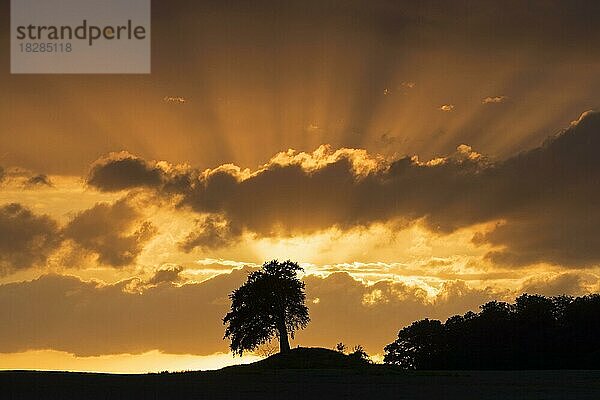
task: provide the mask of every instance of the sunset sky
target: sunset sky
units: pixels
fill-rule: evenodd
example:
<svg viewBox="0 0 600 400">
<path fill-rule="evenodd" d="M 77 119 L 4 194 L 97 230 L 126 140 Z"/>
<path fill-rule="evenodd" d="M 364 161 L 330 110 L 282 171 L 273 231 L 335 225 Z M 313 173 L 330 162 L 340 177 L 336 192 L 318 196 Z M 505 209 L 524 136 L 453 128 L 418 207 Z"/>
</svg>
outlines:
<svg viewBox="0 0 600 400">
<path fill-rule="evenodd" d="M 351 347 L 360 344 L 376 358 L 404 325 L 425 317 L 442 319 L 471 310 L 490 299 L 511 300 L 520 293 L 580 295 L 600 291 L 600 112 L 599 1 L 290 1 L 152 1 L 152 73 L 148 75 L 10 75 L 9 0 L 0 2 L 0 331 L 0 369 L 57 369 L 126 372 L 217 368 L 257 357 L 232 358 L 221 321 L 229 306 L 228 294 L 246 280 L 247 273 L 269 259 L 290 259 L 303 265 L 311 324 L 292 341 L 292 345 L 331 347 L 341 341 Z"/>
</svg>

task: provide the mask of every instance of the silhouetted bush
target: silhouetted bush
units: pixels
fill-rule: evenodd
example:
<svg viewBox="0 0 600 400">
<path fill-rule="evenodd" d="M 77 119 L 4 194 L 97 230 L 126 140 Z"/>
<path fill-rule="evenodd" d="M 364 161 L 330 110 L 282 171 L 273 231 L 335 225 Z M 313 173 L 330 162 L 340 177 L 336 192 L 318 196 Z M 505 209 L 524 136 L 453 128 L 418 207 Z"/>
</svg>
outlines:
<svg viewBox="0 0 600 400">
<path fill-rule="evenodd" d="M 358 345 L 354 347 L 353 352 L 351 352 L 348 356 L 352 359 L 367 363 L 371 363 L 370 357 L 369 356 L 361 345 Z"/>
<path fill-rule="evenodd" d="M 417 321 L 399 331 L 397 340 L 385 347 L 384 362 L 398 365 L 408 369 L 600 369 L 600 295 L 596 294 L 575 298 L 567 296 L 550 297 L 524 294 L 516 299 L 514 304 L 494 301 L 482 305 L 478 313 L 468 312 L 462 316 L 452 316 L 445 322 L 427 319 Z"/>
</svg>

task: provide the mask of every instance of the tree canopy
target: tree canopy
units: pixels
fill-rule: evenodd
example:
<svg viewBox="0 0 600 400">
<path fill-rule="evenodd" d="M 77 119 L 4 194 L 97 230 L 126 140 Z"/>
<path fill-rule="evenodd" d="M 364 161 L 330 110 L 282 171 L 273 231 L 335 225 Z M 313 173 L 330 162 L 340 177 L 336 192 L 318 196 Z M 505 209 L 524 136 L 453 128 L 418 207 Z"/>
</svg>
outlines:
<svg viewBox="0 0 600 400">
<path fill-rule="evenodd" d="M 239 288 L 233 291 L 229 296 L 231 300 L 231 308 L 222 321 L 226 326 L 225 337 L 231 340 L 230 348 L 236 354 L 242 355 L 244 351 L 251 351 L 275 337 L 279 337 L 280 347 L 280 352 L 286 352 L 290 350 L 288 334 L 293 338 L 296 330 L 306 327 L 310 320 L 305 302 L 305 284 L 298 277 L 298 272 L 303 270 L 297 263 L 290 261 L 280 262 L 274 260 L 263 264 L 262 268 L 249 274 L 246 282 Z"/>
<path fill-rule="evenodd" d="M 575 298 L 567 296 L 550 297 L 524 294 L 517 298 L 513 304 L 494 301 L 482 305 L 478 313 L 469 312 L 451 317 L 445 322 L 427 319 L 417 321 L 399 331 L 397 340 L 385 347 L 384 361 L 411 369 L 600 369 L 600 295 L 596 294 Z"/>
</svg>

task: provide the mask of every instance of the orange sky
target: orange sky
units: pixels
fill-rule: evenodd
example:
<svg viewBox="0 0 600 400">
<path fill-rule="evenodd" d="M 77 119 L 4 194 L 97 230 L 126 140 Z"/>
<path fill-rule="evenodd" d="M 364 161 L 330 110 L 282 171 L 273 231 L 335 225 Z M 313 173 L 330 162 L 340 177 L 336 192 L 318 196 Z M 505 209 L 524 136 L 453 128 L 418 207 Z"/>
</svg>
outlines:
<svg viewBox="0 0 600 400">
<path fill-rule="evenodd" d="M 597 157 L 600 117 L 598 99 L 600 58 L 592 46 L 600 32 L 590 17 L 599 6 L 592 2 L 575 5 L 551 1 L 530 6 L 484 2 L 441 4 L 425 2 L 308 2 L 207 5 L 181 0 L 153 3 L 153 74 L 145 76 L 9 75 L 7 30 L 0 30 L 0 322 L 0 369 L 60 369 L 123 372 L 217 368 L 241 360 L 229 356 L 221 320 L 228 308 L 228 293 L 243 282 L 248 271 L 271 259 L 293 259 L 304 267 L 311 324 L 292 344 L 331 347 L 341 340 L 349 346 L 362 344 L 369 354 L 379 355 L 401 327 L 421 317 L 441 318 L 471 310 L 491 299 L 509 300 L 525 291 L 550 295 L 591 293 L 600 290 L 599 195 L 600 164 Z M 8 26 L 8 2 L 1 2 L 0 26 Z"/>
</svg>

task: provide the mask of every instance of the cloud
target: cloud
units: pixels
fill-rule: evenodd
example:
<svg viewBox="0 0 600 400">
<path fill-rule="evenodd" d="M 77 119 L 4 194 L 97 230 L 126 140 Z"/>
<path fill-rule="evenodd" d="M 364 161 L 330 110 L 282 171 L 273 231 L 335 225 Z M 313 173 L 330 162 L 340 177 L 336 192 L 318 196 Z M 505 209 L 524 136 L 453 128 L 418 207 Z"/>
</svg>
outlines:
<svg viewBox="0 0 600 400">
<path fill-rule="evenodd" d="M 25 183 L 25 187 L 29 188 L 43 186 L 50 187 L 54 186 L 53 185 L 51 181 L 47 175 L 43 174 L 39 174 L 31 177 L 27 179 Z"/>
<path fill-rule="evenodd" d="M 449 112 L 454 110 L 455 106 L 452 104 L 445 104 L 441 106 L 440 105 L 439 110 L 446 112 Z"/>
<path fill-rule="evenodd" d="M 229 246 L 236 243 L 236 240 L 242 235 L 242 230 L 237 227 L 222 217 L 209 215 L 204 220 L 196 222 L 196 229 L 187 236 L 179 245 L 184 252 L 189 252 L 195 248 L 199 247 L 206 250 L 215 249 Z"/>
<path fill-rule="evenodd" d="M 21 205 L 13 203 L 8 205 L 0 206 L 0 276 L 14 271 L 44 264 L 51 253 L 57 249 L 61 241 L 60 231 L 56 222 L 46 215 L 37 215 Z"/>
<path fill-rule="evenodd" d="M 238 269 L 229 274 L 223 274 L 203 282 L 177 285 L 167 283 L 178 273 L 177 266 L 157 279 L 161 284 L 144 287 L 142 292 L 128 290 L 137 280 L 133 279 L 107 285 L 92 281 L 87 282 L 71 276 L 46 275 L 32 281 L 0 285 L 0 320 L 4 322 L 0 334 L 0 352 L 17 352 L 35 349 L 50 349 L 69 352 L 81 356 L 127 353 L 137 354 L 156 349 L 170 354 L 210 354 L 227 350 L 228 342 L 223 340 L 222 318 L 229 308 L 228 294 L 244 282 L 250 269 Z M 326 278 L 305 276 L 307 295 L 312 320 L 308 328 L 297 336 L 298 344 L 307 345 L 332 346 L 341 340 L 349 344 L 362 344 L 371 353 L 381 352 L 384 345 L 391 342 L 400 328 L 416 319 L 428 316 L 442 318 L 471 309 L 476 309 L 479 304 L 499 294 L 490 290 L 474 290 L 459 282 L 447 282 L 436 299 L 427 299 L 423 290 L 398 283 L 383 281 L 369 286 L 353 279 L 346 273 L 335 273 Z"/>
<path fill-rule="evenodd" d="M 126 152 L 110 153 L 111 154 L 98 160 L 92 165 L 87 180 L 88 184 L 100 190 L 107 191 L 117 191 L 137 187 L 153 187 L 157 186 L 162 182 L 163 172 L 157 165 L 152 166 L 143 160 Z"/>
<path fill-rule="evenodd" d="M 99 203 L 89 209 L 79 213 L 68 223 L 64 229 L 65 238 L 70 239 L 83 249 L 96 255 L 100 263 L 116 267 L 124 266 L 134 262 L 143 249 L 143 245 L 156 233 L 156 229 L 149 221 L 141 221 L 141 214 L 138 210 L 139 206 L 130 204 L 130 198 L 125 198 L 112 203 Z"/>
<path fill-rule="evenodd" d="M 177 282 L 181 279 L 180 275 L 183 270 L 183 267 L 179 265 L 175 265 L 173 266 L 167 266 L 157 269 L 154 274 L 147 282 L 148 284 L 155 285 L 162 283 L 173 283 Z"/>
<path fill-rule="evenodd" d="M 479 242 L 489 243 L 503 248 L 488 255 L 493 261 L 515 265 L 539 262 L 550 262 L 562 265 L 591 266 L 600 263 L 600 218 L 597 201 L 600 195 L 600 159 L 597 154 L 600 149 L 600 113 L 587 112 L 562 133 L 546 142 L 543 146 L 507 160 L 492 170 L 485 178 L 489 182 L 487 190 L 478 190 L 482 197 L 477 198 L 495 207 L 496 218 L 502 218 L 505 222 L 498 225 L 496 229 L 475 239 Z"/>
<path fill-rule="evenodd" d="M 211 220 L 187 239 L 187 246 L 229 244 L 241 230 L 268 237 L 312 233 L 332 227 L 344 229 L 394 220 L 421 221 L 432 231 L 444 234 L 481 223 L 498 221 L 497 228 L 477 234 L 473 243 L 495 247 L 486 257 L 498 263 L 518 265 L 546 262 L 568 266 L 588 266 L 600 263 L 600 220 L 595 199 L 600 198 L 599 113 L 586 112 L 568 128 L 539 147 L 502 161 L 492 162 L 466 145 L 459 146 L 454 154 L 423 162 L 414 156 L 389 160 L 371 155 L 360 149 L 343 149 L 335 151 L 324 145 L 312 153 L 282 152 L 255 171 L 243 170 L 230 164 L 206 171 L 191 170 L 165 173 L 153 188 L 164 198 L 170 197 L 178 207 L 187 207 L 199 213 L 213 215 L 219 222 L 223 217 L 233 229 L 229 231 Z M 89 181 L 91 185 L 107 191 L 112 187 L 134 187 L 135 183 L 124 180 L 130 173 L 124 170 L 116 185 L 110 181 Z M 142 164 L 146 171 L 155 171 L 160 163 L 137 160 L 135 169 Z M 102 167 L 98 167 L 97 174 L 103 174 Z"/>
<path fill-rule="evenodd" d="M 523 284 L 521 291 L 525 293 L 547 295 L 545 296 L 567 295 L 578 296 L 597 291 L 599 282 L 598 276 L 592 274 L 576 272 L 571 271 L 557 274 L 545 274 L 527 279 Z"/>
<path fill-rule="evenodd" d="M 87 255 L 95 256 L 99 263 L 115 267 L 120 267 L 134 263 L 141 252 L 146 242 L 154 236 L 157 230 L 150 222 L 144 221 L 140 210 L 142 205 L 136 203 L 135 197 L 130 195 L 113 203 L 98 203 L 91 208 L 75 214 L 68 223 L 62 226 L 50 216 L 36 214 L 21 204 L 13 203 L 0 206 L 0 276 L 33 267 L 47 266 L 50 258 L 64 266 L 78 266 Z"/>
<path fill-rule="evenodd" d="M 493 104 L 502 103 L 509 99 L 508 98 L 507 96 L 497 96 L 491 97 L 489 96 L 483 99 L 482 100 L 482 104 Z"/>
<path fill-rule="evenodd" d="M 0 184 L 4 181 L 9 184 L 11 183 L 26 189 L 33 189 L 37 187 L 53 187 L 53 183 L 46 174 L 38 173 L 28 169 L 19 167 L 13 167 L 6 169 L 0 166 Z"/>
<path fill-rule="evenodd" d="M 178 104 L 184 104 L 188 101 L 183 97 L 179 96 L 166 96 L 163 98 L 163 102 L 167 103 Z"/>
<path fill-rule="evenodd" d="M 436 169 L 409 158 L 405 158 L 389 163 L 380 158 L 369 156 L 364 150 L 344 149 L 333 152 L 329 147 L 323 146 L 310 154 L 290 151 L 278 154 L 270 162 L 253 172 L 228 165 L 201 172 L 191 170 L 186 179 L 177 179 L 175 184 L 168 178 L 161 187 L 156 188 L 161 194 L 172 195 L 179 206 L 186 206 L 200 213 L 215 215 L 200 224 L 198 232 L 189 236 L 184 245 L 188 249 L 195 245 L 207 245 L 216 246 L 219 242 L 228 243 L 227 232 L 238 234 L 240 230 L 247 230 L 263 236 L 283 234 L 310 233 L 333 226 L 349 227 L 387 220 L 403 215 L 402 200 L 421 204 L 420 200 L 408 198 L 411 181 L 425 180 L 425 176 L 430 174 L 443 175 L 439 170 L 459 169 L 458 165 L 470 164 L 474 170 L 479 162 L 475 157 L 466 157 L 463 147 L 453 156 L 443 160 Z M 225 218 L 231 225 L 224 225 L 221 218 Z M 154 168 L 153 163 L 148 163 L 148 168 Z M 429 185 L 439 186 L 438 182 L 433 182 Z M 183 185 L 178 182 L 190 182 Z M 412 207 L 406 206 L 406 212 Z"/>
<path fill-rule="evenodd" d="M 104 285 L 94 281 L 86 282 L 71 276 L 47 275 L 29 282 L 13 283 L 0 286 L 0 317 L 4 323 L 0 336 L 0 352 L 17 352 L 29 349 L 50 349 L 66 351 L 81 356 L 128 353 L 137 354 L 153 349 L 176 354 L 210 354 L 227 350 L 227 344 L 222 340 L 223 332 L 221 320 L 229 305 L 226 295 L 245 280 L 245 272 L 238 271 L 233 274 L 220 276 L 202 283 L 179 286 L 165 284 L 148 287 L 142 293 L 127 290 L 131 280 L 121 282 L 111 285 Z"/>
</svg>

